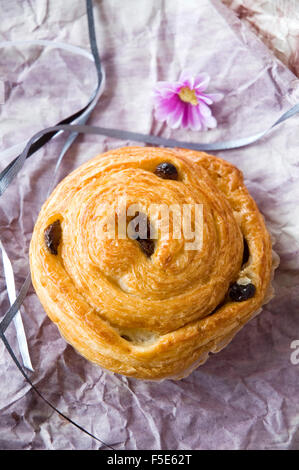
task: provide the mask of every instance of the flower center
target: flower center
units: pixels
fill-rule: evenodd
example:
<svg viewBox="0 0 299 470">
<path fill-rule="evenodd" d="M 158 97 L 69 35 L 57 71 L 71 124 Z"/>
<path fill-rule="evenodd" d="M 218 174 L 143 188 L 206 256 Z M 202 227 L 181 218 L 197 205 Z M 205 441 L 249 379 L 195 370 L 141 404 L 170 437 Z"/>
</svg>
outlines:
<svg viewBox="0 0 299 470">
<path fill-rule="evenodd" d="M 193 105 L 197 105 L 198 103 L 194 88 L 192 91 L 189 87 L 182 87 L 178 95 L 183 102 L 190 103 Z"/>
</svg>

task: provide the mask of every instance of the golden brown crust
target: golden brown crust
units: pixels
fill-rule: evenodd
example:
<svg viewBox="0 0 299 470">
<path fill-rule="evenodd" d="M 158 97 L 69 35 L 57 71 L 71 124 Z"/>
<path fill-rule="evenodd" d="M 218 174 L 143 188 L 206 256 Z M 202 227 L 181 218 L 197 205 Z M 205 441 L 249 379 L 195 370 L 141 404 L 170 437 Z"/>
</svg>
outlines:
<svg viewBox="0 0 299 470">
<path fill-rule="evenodd" d="M 125 147 L 100 155 L 78 168 L 60 183 L 42 208 L 35 227 L 30 247 L 30 262 L 33 285 L 48 315 L 58 326 L 62 335 L 86 358 L 114 372 L 143 379 L 161 379 L 171 376 L 180 376 L 209 353 L 217 351 L 251 318 L 264 302 L 271 279 L 272 254 L 271 243 L 263 218 L 244 185 L 241 172 L 229 163 L 204 153 L 180 149 L 169 149 L 145 147 Z M 105 239 L 99 236 L 99 227 L 111 211 L 116 214 L 119 198 L 126 201 L 126 208 L 136 202 L 144 213 L 148 213 L 150 204 L 203 204 L 203 244 L 200 250 L 185 250 L 186 239 L 162 239 L 159 232 L 154 254 L 150 258 L 145 255 L 135 241 L 130 239 Z M 249 278 L 256 288 L 255 296 L 243 302 L 231 302 L 227 295 L 230 284 L 240 278 Z M 46 246 L 44 238 L 45 229 L 56 220 L 61 220 L 62 238 L 57 255 L 53 255 Z M 163 180 L 153 173 L 157 165 L 165 161 L 175 164 L 179 174 L 179 181 Z M 247 239 L 250 255 L 249 260 L 242 267 L 243 236 Z"/>
</svg>

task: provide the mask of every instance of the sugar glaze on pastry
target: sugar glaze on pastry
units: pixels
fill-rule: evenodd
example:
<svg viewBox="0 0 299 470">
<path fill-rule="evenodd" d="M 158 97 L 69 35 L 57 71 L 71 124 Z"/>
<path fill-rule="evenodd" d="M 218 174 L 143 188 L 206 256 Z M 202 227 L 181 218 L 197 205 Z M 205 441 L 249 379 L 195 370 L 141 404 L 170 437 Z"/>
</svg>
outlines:
<svg viewBox="0 0 299 470">
<path fill-rule="evenodd" d="M 228 343 L 239 329 L 253 317 L 267 299 L 272 273 L 272 252 L 271 241 L 262 216 L 244 184 L 242 173 L 230 163 L 205 153 L 186 150 L 144 147 L 124 147 L 99 155 L 81 166 L 65 178 L 56 188 L 43 206 L 36 222 L 30 246 L 30 261 L 32 281 L 37 294 L 47 314 L 57 325 L 63 337 L 88 359 L 113 372 L 142 379 L 182 378 L 205 360 L 210 352 L 217 352 Z M 158 220 L 149 220 L 156 230 L 157 237 L 153 244 L 127 237 L 110 239 L 100 236 L 99 228 L 109 209 L 110 214 L 117 213 L 117 201 L 123 198 L 128 206 L 136 203 L 142 213 L 149 217 L 150 204 L 201 204 L 203 208 L 203 231 L 201 250 L 187 250 L 183 232 L 180 239 L 161 237 Z"/>
</svg>

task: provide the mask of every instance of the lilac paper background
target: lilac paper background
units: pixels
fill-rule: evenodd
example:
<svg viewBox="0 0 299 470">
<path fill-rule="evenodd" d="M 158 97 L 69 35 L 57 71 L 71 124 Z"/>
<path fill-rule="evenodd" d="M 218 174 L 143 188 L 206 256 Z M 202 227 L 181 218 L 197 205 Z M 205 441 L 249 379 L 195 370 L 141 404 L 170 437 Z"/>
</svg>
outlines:
<svg viewBox="0 0 299 470">
<path fill-rule="evenodd" d="M 291 342 L 299 338 L 298 298 L 299 262 L 298 163 L 299 117 L 286 122 L 257 144 L 247 148 L 217 154 L 237 165 L 244 173 L 247 185 L 258 203 L 276 240 L 275 248 L 282 260 L 275 278 L 276 296 L 256 319 L 252 320 L 235 338 L 229 346 L 184 380 L 159 383 L 142 382 L 106 373 L 80 356 L 61 338 L 55 326 L 49 321 L 31 288 L 22 310 L 34 369 L 32 380 L 52 403 L 78 423 L 118 449 L 295 449 L 299 447 L 299 366 L 291 363 Z M 89 123 L 196 141 L 210 141 L 245 136 L 265 128 L 293 104 L 299 101 L 298 81 L 232 13 L 216 0 L 161 2 L 115 0 L 107 2 L 96 2 L 95 17 L 99 48 L 107 76 L 106 89 Z M 37 130 L 53 124 L 86 104 L 97 80 L 92 65 L 88 60 L 64 51 L 19 46 L 11 49 L 0 49 L 0 79 L 6 80 L 6 103 L 0 107 L 0 164 L 1 170 L 17 153 L 3 151 L 29 138 Z M 62 419 L 43 403 L 24 381 L 1 342 L 0 347 L 0 449 L 97 449 L 99 444 Z M 46 195 L 55 161 L 65 139 L 59 137 L 27 162 L 24 169 L 0 201 L 0 236 L 12 261 L 18 287 L 25 276 L 28 266 L 28 247 L 34 222 Z M 202 134 L 183 131 L 173 131 L 154 121 L 150 94 L 156 81 L 176 79 L 181 69 L 187 66 L 209 73 L 212 77 L 211 91 L 223 91 L 226 99 L 213 108 L 219 123 L 218 129 Z M 0 3 L 1 30 L 0 40 L 51 39 L 89 48 L 84 3 L 77 0 L 27 2 L 13 1 Z M 105 150 L 132 143 L 92 136 L 79 138 L 64 159 L 57 181 L 87 159 Z M 8 308 L 2 271 L 0 277 L 0 301 L 1 313 Z M 16 350 L 15 329 L 11 324 L 7 336 Z"/>
</svg>

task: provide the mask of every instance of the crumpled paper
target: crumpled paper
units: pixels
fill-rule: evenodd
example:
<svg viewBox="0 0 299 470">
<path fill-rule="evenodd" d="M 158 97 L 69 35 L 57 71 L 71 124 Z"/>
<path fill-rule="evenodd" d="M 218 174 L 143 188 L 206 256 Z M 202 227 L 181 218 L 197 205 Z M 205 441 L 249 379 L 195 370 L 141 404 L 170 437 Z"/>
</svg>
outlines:
<svg viewBox="0 0 299 470">
<path fill-rule="evenodd" d="M 246 325 L 228 347 L 182 381 L 144 382 L 105 372 L 79 355 L 60 336 L 56 327 L 48 318 L 31 288 L 22 308 L 22 313 L 34 370 L 30 377 L 44 396 L 69 417 L 116 449 L 296 449 L 299 445 L 298 365 L 291 344 L 299 339 L 298 294 L 299 268 L 298 166 L 299 117 L 293 117 L 251 147 L 216 154 L 238 166 L 244 173 L 246 183 L 264 215 L 281 261 L 274 283 L 276 294 L 260 315 Z M 111 2 L 95 2 L 95 22 L 99 49 L 107 77 L 106 88 L 88 124 L 117 128 L 199 142 L 209 142 L 247 136 L 267 128 L 285 111 L 299 101 L 299 83 L 295 76 L 281 64 L 240 20 L 217 0 L 161 2 L 115 0 Z M 23 44 L 0 50 L 0 80 L 5 80 L 6 98 L 0 109 L 1 130 L 0 145 L 0 169 L 16 156 L 19 149 L 37 130 L 54 124 L 86 104 L 96 85 L 96 76 L 93 65 L 89 60 L 66 51 Z M 0 449 L 98 449 L 100 444 L 63 419 L 42 401 L 25 381 L 0 341 Z M 28 249 L 33 226 L 50 184 L 56 160 L 66 138 L 61 135 L 27 161 L 22 171 L 0 200 L 0 237 L 12 262 L 18 289 L 26 276 L 28 265 Z M 156 80 L 175 80 L 184 67 L 209 73 L 212 77 L 210 90 L 225 93 L 225 99 L 213 107 L 219 128 L 205 133 L 170 129 L 154 120 L 151 93 Z M 1 30 L 0 40 L 52 39 L 89 49 L 85 6 L 79 0 L 24 2 L 14 0 L 0 3 Z M 65 156 L 56 178 L 57 182 L 86 160 L 108 149 L 135 143 L 88 135 L 79 137 Z M 2 269 L 0 275 L 0 305 L 3 315 L 9 306 Z M 14 327 L 11 323 L 7 336 L 18 356 Z"/>
<path fill-rule="evenodd" d="M 298 2 L 295 0 L 280 0 L 276 1 L 270 0 L 220 0 L 226 5 L 233 9 L 241 20 L 247 23 L 262 40 L 287 67 L 298 77 L 299 75 L 299 53 L 298 48 L 299 32 L 298 28 L 299 20 L 299 15 Z"/>
</svg>

